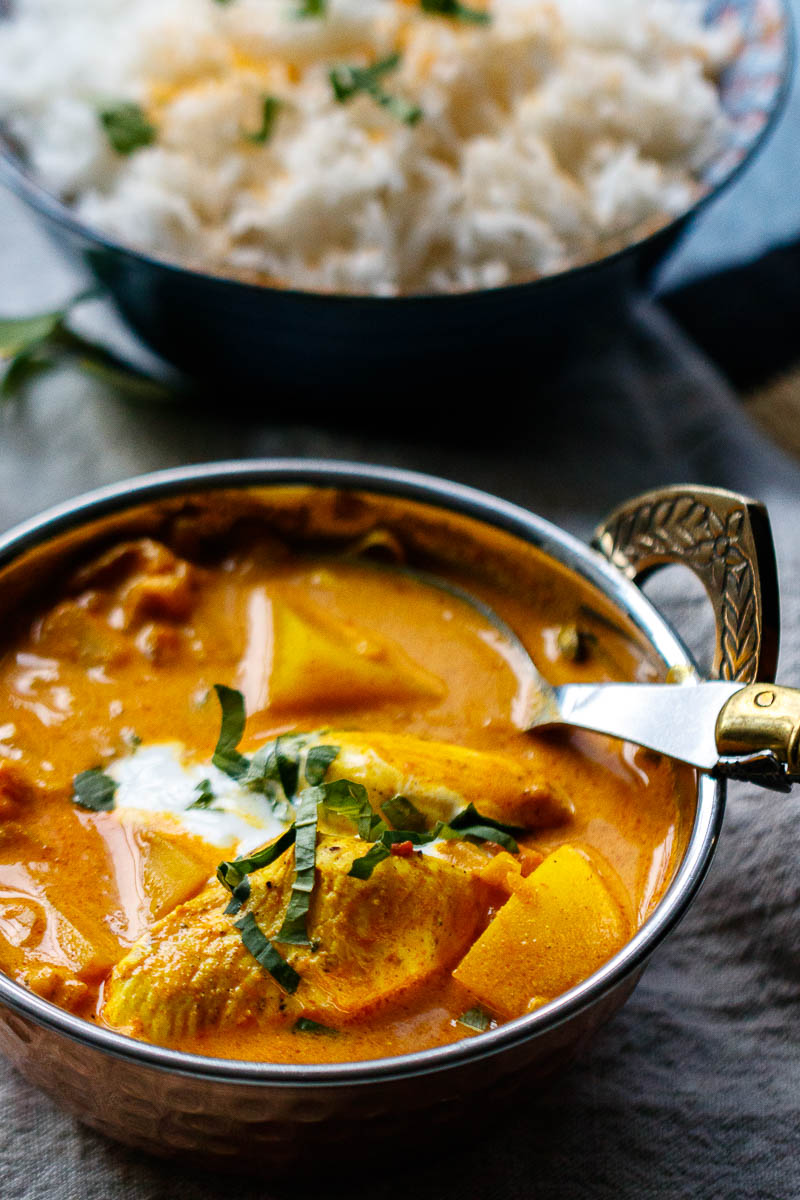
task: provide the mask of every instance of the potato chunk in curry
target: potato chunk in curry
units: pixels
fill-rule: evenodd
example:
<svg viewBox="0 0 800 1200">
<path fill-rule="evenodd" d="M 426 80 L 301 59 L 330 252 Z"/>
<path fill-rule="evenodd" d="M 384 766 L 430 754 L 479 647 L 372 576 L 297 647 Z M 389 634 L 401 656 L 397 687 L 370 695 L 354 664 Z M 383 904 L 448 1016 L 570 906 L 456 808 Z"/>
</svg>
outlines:
<svg viewBox="0 0 800 1200">
<path fill-rule="evenodd" d="M 183 1037 L 252 1021 L 279 1023 L 305 1015 L 333 1027 L 363 1017 L 406 990 L 454 966 L 485 921 L 486 896 L 467 871 L 423 854 L 389 858 L 365 881 L 347 875 L 353 860 L 364 855 L 365 844 L 355 837 L 321 837 L 317 849 L 317 877 L 308 924 L 311 947 L 280 946 L 281 953 L 302 978 L 294 995 L 287 995 L 245 946 L 234 915 L 224 913 L 231 894 L 216 881 L 155 925 L 112 970 L 103 1016 L 110 1025 L 167 1045 Z M 292 884 L 294 852 L 291 848 L 277 862 L 250 875 L 252 891 L 246 907 L 267 937 L 276 939 Z"/>
<path fill-rule="evenodd" d="M 508 1019 L 539 1007 L 595 971 L 627 941 L 632 932 L 630 920 L 620 899 L 620 889 L 602 875 L 592 857 L 571 845 L 564 845 L 549 855 L 529 877 L 519 879 L 513 894 L 484 933 L 476 941 L 454 972 L 454 977 L 484 1003 Z"/>
</svg>

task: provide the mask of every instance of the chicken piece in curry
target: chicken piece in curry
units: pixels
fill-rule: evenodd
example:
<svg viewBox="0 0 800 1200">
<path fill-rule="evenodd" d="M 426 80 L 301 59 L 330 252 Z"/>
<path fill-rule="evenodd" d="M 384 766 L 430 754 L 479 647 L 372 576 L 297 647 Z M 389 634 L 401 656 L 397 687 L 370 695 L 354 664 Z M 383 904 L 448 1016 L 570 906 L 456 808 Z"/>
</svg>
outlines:
<svg viewBox="0 0 800 1200">
<path fill-rule="evenodd" d="M 324 552 L 256 534 L 199 553 L 149 535 L 124 538 L 73 563 L 35 612 L 19 619 L 0 660 L 0 968 L 63 1009 L 133 1037 L 207 1055 L 279 1062 L 356 1060 L 393 1055 L 472 1036 L 546 1004 L 598 968 L 628 940 L 658 902 L 678 860 L 692 801 L 692 775 L 648 751 L 585 733 L 534 735 L 520 730 L 515 715 L 523 682 L 517 654 L 484 607 L 418 573 L 326 547 Z M 590 613 L 568 580 L 553 576 L 533 591 L 443 562 L 436 568 L 443 582 L 466 586 L 513 628 L 548 679 L 655 678 L 658 667 L 602 615 Z"/>
</svg>

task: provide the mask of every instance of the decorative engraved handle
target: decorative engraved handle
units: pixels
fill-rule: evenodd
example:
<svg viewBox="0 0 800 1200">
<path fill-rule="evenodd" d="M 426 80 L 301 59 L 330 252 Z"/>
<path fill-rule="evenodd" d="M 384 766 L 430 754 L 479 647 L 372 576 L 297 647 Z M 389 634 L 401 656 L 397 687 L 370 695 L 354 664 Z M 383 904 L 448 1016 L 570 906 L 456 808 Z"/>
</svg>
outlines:
<svg viewBox="0 0 800 1200">
<path fill-rule="evenodd" d="M 680 563 L 689 567 L 700 578 L 712 602 L 716 623 L 716 646 L 712 676 L 745 683 L 773 680 L 777 664 L 779 629 L 779 607 L 776 563 L 768 516 L 762 504 L 725 490 L 687 485 L 666 488 L 644 494 L 617 508 L 596 531 L 592 544 L 634 582 L 666 564 Z"/>
</svg>

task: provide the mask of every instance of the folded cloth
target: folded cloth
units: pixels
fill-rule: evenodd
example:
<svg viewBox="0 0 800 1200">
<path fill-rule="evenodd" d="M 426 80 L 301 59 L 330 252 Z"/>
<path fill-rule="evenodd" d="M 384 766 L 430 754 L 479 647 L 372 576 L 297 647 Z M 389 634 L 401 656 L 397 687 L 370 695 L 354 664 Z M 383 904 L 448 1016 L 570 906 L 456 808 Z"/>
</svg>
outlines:
<svg viewBox="0 0 800 1200">
<path fill-rule="evenodd" d="M 404 1199 L 412 1185 L 416 1200 L 473 1197 L 536 1200 L 645 1200 L 674 1197 L 781 1200 L 800 1195 L 800 1158 L 796 1147 L 800 1082 L 800 872 L 796 869 L 800 790 L 787 798 L 733 785 L 720 847 L 708 881 L 684 922 L 659 951 L 629 1003 L 573 1067 L 537 1095 L 521 1096 L 506 1127 L 481 1138 L 479 1112 L 467 1138 L 457 1128 L 434 1162 L 414 1164 L 413 1149 L 403 1146 L 404 1172 L 370 1170 L 366 1186 L 354 1170 L 333 1173 L 348 1182 L 325 1189 L 330 1196 L 349 1195 L 353 1187 L 376 1200 Z M 5 527 L 59 499 L 136 472 L 205 458 L 306 455 L 378 462 L 430 471 L 490 490 L 556 520 L 583 537 L 614 504 L 650 486 L 687 481 L 731 487 L 766 500 L 773 518 L 784 595 L 782 680 L 800 685 L 800 469 L 753 428 L 723 381 L 660 311 L 642 299 L 611 329 L 598 328 L 591 353 L 568 365 L 557 379 L 536 383 L 535 362 L 506 372 L 486 413 L 478 406 L 468 425 L 466 397 L 442 396 L 438 423 L 421 431 L 316 428 L 219 414 L 133 407 L 75 375 L 64 373 L 40 381 L 25 401 L 0 412 L 0 522 Z M 231 1196 L 231 1181 L 142 1157 L 83 1128 L 1 1062 L 0 1194 L 19 1200 L 201 1200 Z M 709 625 L 701 600 L 665 576 L 657 600 L 692 643 L 708 642 Z M 301 1179 L 272 1187 L 267 1164 L 261 1181 L 234 1184 L 238 1200 L 289 1195 L 304 1200 L 320 1193 Z"/>
</svg>

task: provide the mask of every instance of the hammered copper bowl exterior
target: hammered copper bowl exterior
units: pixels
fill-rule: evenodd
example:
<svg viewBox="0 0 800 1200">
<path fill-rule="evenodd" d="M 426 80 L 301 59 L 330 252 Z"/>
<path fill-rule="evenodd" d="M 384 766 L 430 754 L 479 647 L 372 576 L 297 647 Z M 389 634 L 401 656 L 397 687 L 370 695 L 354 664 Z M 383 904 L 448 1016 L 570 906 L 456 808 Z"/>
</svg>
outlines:
<svg viewBox="0 0 800 1200">
<path fill-rule="evenodd" d="M 324 1169 L 346 1144 L 358 1145 L 360 1163 L 385 1151 L 386 1144 L 414 1146 L 416 1155 L 441 1144 L 445 1133 L 475 1110 L 475 1096 L 491 1093 L 493 1114 L 500 1117 L 521 1089 L 532 1087 L 568 1064 L 629 995 L 637 979 L 634 975 L 576 1017 L 500 1055 L 475 1058 L 448 1071 L 435 1070 L 375 1080 L 367 1070 L 360 1081 L 342 1085 L 306 1084 L 269 1085 L 193 1075 L 150 1067 L 134 1056 L 121 1059 L 47 1029 L 0 1006 L 0 1049 L 24 1075 L 85 1124 L 125 1144 L 161 1156 L 184 1157 L 193 1164 L 221 1169 L 235 1160 L 236 1170 L 283 1172 L 302 1165 L 304 1175 Z"/>
<path fill-rule="evenodd" d="M 0 974 L 0 1048 L 20 1071 L 85 1123 L 113 1138 L 156 1154 L 178 1156 L 222 1166 L 235 1156 L 238 1167 L 285 1169 L 301 1163 L 305 1172 L 350 1140 L 366 1156 L 407 1133 L 417 1148 L 425 1139 L 433 1146 L 442 1131 L 474 1107 L 476 1093 L 499 1111 L 521 1086 L 527 1088 L 566 1065 L 630 994 L 653 950 L 685 912 L 710 863 L 723 811 L 722 787 L 705 777 L 699 782 L 694 825 L 684 857 L 665 896 L 638 934 L 593 976 L 536 1012 L 474 1038 L 392 1059 L 310 1066 L 243 1062 L 199 1057 L 138 1042 L 63 1012 Z M 11 567 L 22 554 L 110 514 L 120 514 L 150 501 L 209 491 L 299 484 L 398 496 L 469 516 L 519 536 L 602 591 L 647 639 L 665 663 L 691 665 L 678 639 L 636 588 L 597 554 L 540 518 L 477 491 L 412 473 L 345 464 L 279 460 L 185 468 L 119 484 L 55 509 L 0 538 L 0 568 Z"/>
</svg>

